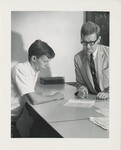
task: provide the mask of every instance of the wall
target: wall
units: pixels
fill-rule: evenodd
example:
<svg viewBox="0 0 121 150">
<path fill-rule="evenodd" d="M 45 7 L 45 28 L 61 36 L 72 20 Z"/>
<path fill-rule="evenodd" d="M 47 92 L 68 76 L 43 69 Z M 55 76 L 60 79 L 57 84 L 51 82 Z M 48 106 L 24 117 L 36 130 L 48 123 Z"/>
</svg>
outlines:
<svg viewBox="0 0 121 150">
<path fill-rule="evenodd" d="M 86 12 L 85 16 L 86 15 L 85 19 L 87 19 L 84 21 L 91 21 L 95 23 L 100 27 L 100 31 L 101 39 L 100 44 L 104 45 L 109 46 L 109 39 L 110 41 L 109 36 L 109 24 L 110 16 L 110 12 L 106 11 L 86 11 L 85 14 Z"/>
<path fill-rule="evenodd" d="M 36 39 L 40 39 L 48 43 L 54 50 L 56 54 L 55 58 L 50 62 L 50 68 L 41 73 L 43 77 L 43 75 L 50 76 L 50 75 L 55 76 L 64 76 L 67 83 L 68 82 L 73 82 L 75 81 L 74 60 L 74 55 L 82 48 L 80 42 L 80 29 L 83 22 L 83 12 L 62 12 L 46 11 L 44 12 L 40 11 L 36 12 L 36 11 L 27 12 L 13 11 L 11 14 L 11 30 L 12 28 L 11 35 L 11 56 L 12 66 L 18 62 L 22 62 L 26 60 L 27 58 L 27 51 L 29 47 Z"/>
</svg>

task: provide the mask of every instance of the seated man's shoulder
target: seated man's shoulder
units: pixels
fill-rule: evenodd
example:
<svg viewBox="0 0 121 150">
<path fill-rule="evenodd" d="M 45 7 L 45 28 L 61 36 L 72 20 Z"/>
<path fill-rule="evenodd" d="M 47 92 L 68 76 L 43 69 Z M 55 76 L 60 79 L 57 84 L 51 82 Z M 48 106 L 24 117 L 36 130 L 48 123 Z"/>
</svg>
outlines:
<svg viewBox="0 0 121 150">
<path fill-rule="evenodd" d="M 109 54 L 109 47 L 104 45 L 99 45 L 100 49 L 100 51 L 104 54 L 108 56 Z"/>
<path fill-rule="evenodd" d="M 109 46 L 101 45 L 99 45 L 102 50 L 105 51 L 109 51 Z"/>
<path fill-rule="evenodd" d="M 79 58 L 84 56 L 85 55 L 85 51 L 83 50 L 81 51 L 79 51 L 75 56 L 75 58 L 78 58 L 79 56 Z"/>
<path fill-rule="evenodd" d="M 20 72 L 26 72 L 26 70 L 25 63 L 17 63 L 16 65 L 11 68 L 11 72 L 13 73 L 17 72 L 15 73 Z"/>
</svg>

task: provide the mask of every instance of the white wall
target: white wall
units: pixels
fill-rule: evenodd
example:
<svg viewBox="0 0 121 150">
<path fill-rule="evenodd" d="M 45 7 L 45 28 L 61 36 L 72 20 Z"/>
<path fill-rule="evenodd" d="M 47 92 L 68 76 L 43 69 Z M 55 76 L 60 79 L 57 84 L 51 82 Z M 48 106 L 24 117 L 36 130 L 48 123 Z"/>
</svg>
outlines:
<svg viewBox="0 0 121 150">
<path fill-rule="evenodd" d="M 82 25 L 83 21 L 83 12 L 74 12 L 44 11 L 22 12 L 14 12 L 14 10 L 11 14 L 11 27 L 12 31 L 11 36 L 11 56 L 12 66 L 17 62 L 21 62 L 26 60 L 27 58 L 27 51 L 29 47 L 36 39 L 40 39 L 48 43 L 54 50 L 56 54 L 55 58 L 50 62 L 50 70 L 46 70 L 43 74 L 49 75 L 56 76 L 54 75 L 60 76 L 64 76 L 67 83 L 68 82 L 73 82 L 75 81 L 74 60 L 74 55 L 82 48 L 80 42 L 80 29 Z"/>
</svg>

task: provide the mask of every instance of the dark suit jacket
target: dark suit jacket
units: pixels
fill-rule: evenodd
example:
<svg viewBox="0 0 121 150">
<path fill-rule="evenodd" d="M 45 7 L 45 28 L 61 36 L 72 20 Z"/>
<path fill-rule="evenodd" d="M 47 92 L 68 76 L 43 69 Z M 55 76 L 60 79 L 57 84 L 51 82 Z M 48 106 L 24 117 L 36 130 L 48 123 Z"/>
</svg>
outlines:
<svg viewBox="0 0 121 150">
<path fill-rule="evenodd" d="M 76 79 L 78 87 L 85 86 L 88 90 L 90 93 L 97 94 L 97 93 L 94 88 L 94 85 L 92 77 L 90 70 L 89 63 L 89 59 L 85 50 L 83 50 L 81 51 L 75 55 L 74 59 L 75 69 Z M 102 45 L 98 45 L 98 51 L 97 53 L 95 62 L 97 63 L 96 67 L 97 73 L 97 78 L 101 91 L 108 91 L 109 89 L 109 47 Z"/>
</svg>

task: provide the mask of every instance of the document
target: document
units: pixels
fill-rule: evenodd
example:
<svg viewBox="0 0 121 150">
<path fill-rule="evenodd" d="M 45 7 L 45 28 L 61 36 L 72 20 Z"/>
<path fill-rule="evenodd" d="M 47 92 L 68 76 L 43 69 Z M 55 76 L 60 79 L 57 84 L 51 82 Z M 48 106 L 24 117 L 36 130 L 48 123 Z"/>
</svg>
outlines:
<svg viewBox="0 0 121 150">
<path fill-rule="evenodd" d="M 77 99 L 79 100 L 75 99 L 69 99 L 64 105 L 64 106 L 77 107 L 81 107 L 88 108 L 93 106 L 95 102 L 95 100 L 90 100 L 84 99 L 86 100 L 82 99 Z"/>
<path fill-rule="evenodd" d="M 90 121 L 99 126 L 103 128 L 104 129 L 109 130 L 109 118 L 107 117 L 90 117 L 90 119 L 89 117 Z"/>
<path fill-rule="evenodd" d="M 108 100 L 104 101 L 101 102 L 101 101 L 96 102 L 94 106 L 99 109 L 95 110 L 97 112 L 103 115 L 103 117 L 91 117 L 89 118 L 91 122 L 92 122 L 97 125 L 103 128 L 104 129 L 109 130 L 109 101 Z"/>
</svg>

